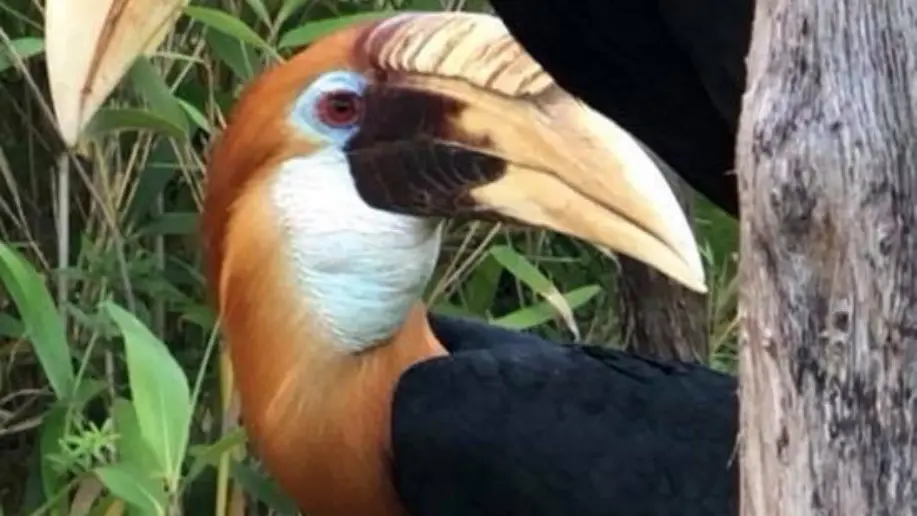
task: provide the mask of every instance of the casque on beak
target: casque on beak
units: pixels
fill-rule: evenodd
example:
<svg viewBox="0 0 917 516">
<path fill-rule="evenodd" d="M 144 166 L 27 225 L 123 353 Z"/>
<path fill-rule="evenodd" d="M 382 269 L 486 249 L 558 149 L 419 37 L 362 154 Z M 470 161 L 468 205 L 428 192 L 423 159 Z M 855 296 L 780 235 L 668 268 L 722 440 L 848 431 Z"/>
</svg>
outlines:
<svg viewBox="0 0 917 516">
<path fill-rule="evenodd" d="M 706 292 L 704 271 L 690 226 L 663 174 L 639 144 L 625 131 L 561 89 L 506 33 L 498 19 L 477 15 L 452 13 L 437 15 L 401 15 L 369 27 L 356 39 L 356 53 L 377 76 L 367 89 L 364 125 L 347 147 L 351 168 L 362 198 L 376 208 L 418 215 L 488 217 L 504 218 L 565 233 L 644 261 L 694 291 Z"/>
<path fill-rule="evenodd" d="M 47 0 L 45 11 L 46 57 L 52 99 L 61 135 L 67 145 L 72 147 L 77 141 L 80 133 L 130 67 L 138 55 L 153 51 L 162 42 L 187 0 L 95 0 L 89 1 Z"/>
</svg>

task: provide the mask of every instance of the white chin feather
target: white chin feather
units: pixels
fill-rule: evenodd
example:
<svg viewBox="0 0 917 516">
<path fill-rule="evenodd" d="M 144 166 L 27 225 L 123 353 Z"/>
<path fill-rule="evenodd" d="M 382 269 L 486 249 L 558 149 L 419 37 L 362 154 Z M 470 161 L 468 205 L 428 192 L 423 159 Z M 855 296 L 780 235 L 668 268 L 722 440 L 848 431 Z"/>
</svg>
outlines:
<svg viewBox="0 0 917 516">
<path fill-rule="evenodd" d="M 425 219 L 381 211 L 368 206 L 357 193 L 346 157 L 340 149 L 330 147 L 307 157 L 292 159 L 282 165 L 272 186 L 272 200 L 278 211 L 283 230 L 287 232 L 289 245 L 286 249 L 299 289 L 313 311 L 317 310 L 327 329 L 344 351 L 357 352 L 366 349 L 393 335 L 403 323 L 410 308 L 419 299 L 436 263 L 441 239 L 441 224 Z"/>
</svg>

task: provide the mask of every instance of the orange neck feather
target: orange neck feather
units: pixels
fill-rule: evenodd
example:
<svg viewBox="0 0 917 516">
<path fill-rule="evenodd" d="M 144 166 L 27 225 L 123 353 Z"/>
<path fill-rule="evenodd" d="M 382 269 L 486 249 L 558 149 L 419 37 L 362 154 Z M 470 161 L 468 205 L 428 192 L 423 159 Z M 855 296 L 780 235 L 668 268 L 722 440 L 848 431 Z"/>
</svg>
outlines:
<svg viewBox="0 0 917 516">
<path fill-rule="evenodd" d="M 315 148 L 292 133 L 284 118 L 296 96 L 318 71 L 348 65 L 353 40 L 359 33 L 359 25 L 331 36 L 324 52 L 302 53 L 285 66 L 271 69 L 249 86 L 236 105 L 230 122 L 211 155 L 202 227 L 208 264 L 208 279 L 217 302 L 232 361 L 246 430 L 270 473 L 309 516 L 404 516 L 392 484 L 388 461 L 391 398 L 398 379 L 407 368 L 421 360 L 446 353 L 427 323 L 425 307 L 419 302 L 409 314 L 403 328 L 388 341 L 357 355 L 348 353 L 334 343 L 310 309 L 309 303 L 290 288 L 294 281 L 280 251 L 285 242 L 275 223 L 267 192 L 270 171 L 287 158 L 309 154 Z"/>
<path fill-rule="evenodd" d="M 390 479 L 389 450 L 390 409 L 394 387 L 402 373 L 415 362 L 446 353 L 428 325 L 425 307 L 419 302 L 411 311 L 403 328 L 390 340 L 360 354 L 347 353 L 333 343 L 319 320 L 312 318 L 308 303 L 293 291 L 289 265 L 281 258 L 282 236 L 272 223 L 272 213 L 265 190 L 268 181 L 254 180 L 232 208 L 246 213 L 245 217 L 235 217 L 227 227 L 219 284 L 219 296 L 223 330 L 228 340 L 246 429 L 271 474 L 309 516 L 402 516 L 404 512 Z"/>
</svg>

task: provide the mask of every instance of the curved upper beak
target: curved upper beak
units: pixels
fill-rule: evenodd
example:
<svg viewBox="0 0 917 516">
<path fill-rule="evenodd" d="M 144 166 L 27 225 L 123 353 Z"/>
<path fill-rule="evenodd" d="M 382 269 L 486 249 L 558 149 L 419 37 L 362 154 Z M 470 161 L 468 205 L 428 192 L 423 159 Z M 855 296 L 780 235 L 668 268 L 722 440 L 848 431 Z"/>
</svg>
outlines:
<svg viewBox="0 0 917 516">
<path fill-rule="evenodd" d="M 72 146 L 77 142 L 80 133 L 139 55 L 154 50 L 162 42 L 187 0 L 94 0 L 90 2 L 66 0 L 47 0 L 45 13 L 46 55 L 51 95 L 61 135 L 67 145 Z"/>
<path fill-rule="evenodd" d="M 504 174 L 495 181 L 475 188 L 470 194 L 482 205 L 514 219 L 556 230 L 633 257 L 654 267 L 690 289 L 703 293 L 707 291 L 704 269 L 691 227 L 670 186 L 656 163 L 627 132 L 585 105 L 568 99 L 557 99 L 549 106 L 540 107 L 546 113 L 527 124 L 520 124 L 509 138 L 505 127 L 494 132 L 490 150 L 507 163 Z M 532 110 L 531 100 L 521 100 L 515 109 L 507 107 L 505 113 Z"/>
<path fill-rule="evenodd" d="M 370 61 L 394 63 L 398 74 L 368 88 L 364 125 L 348 147 L 351 170 L 363 200 L 377 208 L 418 215 L 488 217 L 504 218 L 565 233 L 641 260 L 692 290 L 706 292 L 705 274 L 692 230 L 673 192 L 656 163 L 627 132 L 557 86 L 514 42 L 507 42 L 494 27 L 492 19 L 454 13 L 401 17 L 370 30 L 384 34 L 370 34 Z M 411 61 L 392 58 L 400 49 Z M 449 49 L 437 48 L 436 42 L 447 42 Z M 411 45 L 425 45 L 410 53 Z M 399 29 L 399 24 L 416 26 Z"/>
</svg>

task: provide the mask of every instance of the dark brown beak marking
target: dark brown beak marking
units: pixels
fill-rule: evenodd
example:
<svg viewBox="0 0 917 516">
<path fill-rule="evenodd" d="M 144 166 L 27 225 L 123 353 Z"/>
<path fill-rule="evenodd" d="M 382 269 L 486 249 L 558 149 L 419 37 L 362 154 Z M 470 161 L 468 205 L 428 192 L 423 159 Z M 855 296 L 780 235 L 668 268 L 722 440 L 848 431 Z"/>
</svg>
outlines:
<svg viewBox="0 0 917 516">
<path fill-rule="evenodd" d="M 384 84 L 373 84 L 365 94 L 364 125 L 346 147 L 351 170 L 359 193 L 366 203 L 375 208 L 422 216 L 454 217 L 473 212 L 480 216 L 470 192 L 480 186 L 496 181 L 506 173 L 507 165 L 503 159 L 472 150 L 491 147 L 488 138 L 463 133 L 454 122 L 467 106 L 454 99 L 424 91 L 388 87 Z"/>
</svg>

